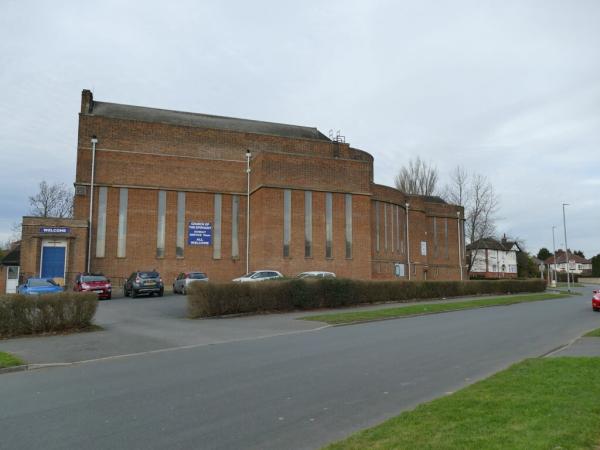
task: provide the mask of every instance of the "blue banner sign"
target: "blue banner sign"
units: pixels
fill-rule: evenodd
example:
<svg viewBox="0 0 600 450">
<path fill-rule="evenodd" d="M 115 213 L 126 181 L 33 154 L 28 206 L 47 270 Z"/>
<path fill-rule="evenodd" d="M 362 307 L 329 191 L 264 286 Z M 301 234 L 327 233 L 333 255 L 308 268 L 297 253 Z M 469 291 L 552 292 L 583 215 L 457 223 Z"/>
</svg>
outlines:
<svg viewBox="0 0 600 450">
<path fill-rule="evenodd" d="M 207 246 L 211 245 L 212 237 L 212 228 L 211 223 L 205 222 L 189 222 L 188 229 L 188 245 L 201 246 Z"/>
<path fill-rule="evenodd" d="M 49 234 L 66 234 L 70 233 L 70 228 L 68 227 L 40 227 L 39 231 L 40 233 Z"/>
</svg>

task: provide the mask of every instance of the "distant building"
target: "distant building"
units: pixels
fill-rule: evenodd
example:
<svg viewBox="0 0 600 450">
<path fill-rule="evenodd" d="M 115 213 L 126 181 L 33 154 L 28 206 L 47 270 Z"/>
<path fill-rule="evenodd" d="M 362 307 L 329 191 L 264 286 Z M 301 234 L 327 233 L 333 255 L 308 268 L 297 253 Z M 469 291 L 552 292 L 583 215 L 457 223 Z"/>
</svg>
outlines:
<svg viewBox="0 0 600 450">
<path fill-rule="evenodd" d="M 493 238 L 486 238 L 475 241 L 471 243 L 466 247 L 468 260 L 472 263 L 469 275 L 473 278 L 517 278 L 517 253 L 522 251 L 516 242 L 508 241 L 505 236 L 499 241 Z"/>
<path fill-rule="evenodd" d="M 576 254 L 569 252 L 569 272 L 573 274 L 587 274 L 592 272 L 592 262 Z M 567 272 L 567 262 L 566 253 L 559 249 L 556 253 L 556 262 L 553 255 L 551 256 L 544 261 L 545 265 L 552 271 L 563 272 Z"/>
</svg>

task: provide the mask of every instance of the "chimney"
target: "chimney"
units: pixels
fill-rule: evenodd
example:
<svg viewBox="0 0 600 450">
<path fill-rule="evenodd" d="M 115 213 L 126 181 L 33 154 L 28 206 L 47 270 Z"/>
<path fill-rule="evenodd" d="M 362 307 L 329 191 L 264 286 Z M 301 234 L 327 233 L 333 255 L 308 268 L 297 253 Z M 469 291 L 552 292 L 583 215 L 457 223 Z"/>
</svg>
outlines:
<svg viewBox="0 0 600 450">
<path fill-rule="evenodd" d="M 81 113 L 84 114 L 88 114 L 92 112 L 93 108 L 93 95 L 91 91 L 87 89 L 82 90 L 81 107 Z"/>
<path fill-rule="evenodd" d="M 506 244 L 507 243 L 506 234 L 503 234 L 502 241 L 501 239 L 502 243 L 502 244 Z"/>
</svg>

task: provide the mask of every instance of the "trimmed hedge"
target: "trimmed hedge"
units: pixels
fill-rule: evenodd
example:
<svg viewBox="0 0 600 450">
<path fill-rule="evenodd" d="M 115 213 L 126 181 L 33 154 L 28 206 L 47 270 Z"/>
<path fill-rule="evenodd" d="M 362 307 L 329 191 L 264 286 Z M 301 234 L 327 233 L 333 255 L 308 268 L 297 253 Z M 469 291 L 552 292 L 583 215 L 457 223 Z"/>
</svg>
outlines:
<svg viewBox="0 0 600 450">
<path fill-rule="evenodd" d="M 90 326 L 96 311 L 98 302 L 96 294 L 86 293 L 63 292 L 63 293 L 30 296 L 15 294 L 0 296 L 0 337 L 3 338 L 24 335 L 82 329 Z"/>
<path fill-rule="evenodd" d="M 464 282 L 454 281 L 363 281 L 362 280 L 336 279 L 268 281 L 255 283 L 192 283 L 188 291 L 188 317 L 193 318 L 275 311 L 285 311 L 340 307 L 383 302 L 403 302 L 471 295 L 531 292 L 543 292 L 546 287 L 545 281 L 540 279 L 520 280 L 468 281 Z"/>
</svg>

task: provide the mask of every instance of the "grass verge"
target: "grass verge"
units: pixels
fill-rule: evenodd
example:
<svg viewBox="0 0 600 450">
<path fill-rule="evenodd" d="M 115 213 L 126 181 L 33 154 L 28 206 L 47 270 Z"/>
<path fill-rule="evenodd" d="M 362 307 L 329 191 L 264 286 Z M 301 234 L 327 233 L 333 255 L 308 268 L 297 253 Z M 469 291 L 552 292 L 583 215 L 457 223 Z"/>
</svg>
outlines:
<svg viewBox="0 0 600 450">
<path fill-rule="evenodd" d="M 600 328 L 593 330 L 589 332 L 584 335 L 586 337 L 600 337 Z"/>
<path fill-rule="evenodd" d="M 9 353 L 3 352 L 0 351 L 0 369 L 16 366 L 23 365 L 24 363 L 23 361 L 13 355 Z"/>
<path fill-rule="evenodd" d="M 538 294 L 530 294 L 510 296 L 492 297 L 468 301 L 427 304 L 419 304 L 408 306 L 394 308 L 323 314 L 304 317 L 301 319 L 308 320 L 325 322 L 331 324 L 343 324 L 365 322 L 369 321 L 416 315 L 429 314 L 483 307 L 494 306 L 561 298 L 571 296 L 566 293 L 540 293 Z"/>
<path fill-rule="evenodd" d="M 426 403 L 387 421 L 376 427 L 359 432 L 344 440 L 325 447 L 330 450 L 341 449 L 444 449 L 448 450 L 479 449 L 531 449 L 595 449 L 600 439 L 600 403 L 600 384 L 592 382 L 600 371 L 600 358 L 573 358 L 563 357 L 530 359 L 448 396 Z"/>
</svg>

